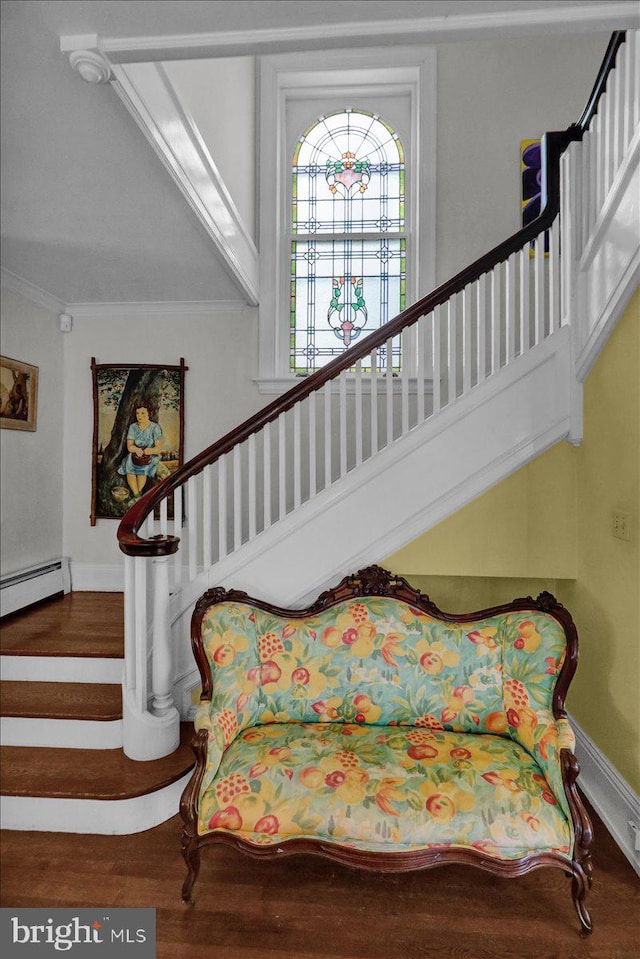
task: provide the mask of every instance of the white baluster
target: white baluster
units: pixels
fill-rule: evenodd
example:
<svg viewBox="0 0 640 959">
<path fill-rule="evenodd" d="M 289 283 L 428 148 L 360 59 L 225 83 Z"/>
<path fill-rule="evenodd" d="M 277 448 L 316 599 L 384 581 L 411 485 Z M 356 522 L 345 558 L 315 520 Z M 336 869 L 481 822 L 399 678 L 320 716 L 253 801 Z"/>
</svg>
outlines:
<svg viewBox="0 0 640 959">
<path fill-rule="evenodd" d="M 622 90 L 622 105 L 623 109 L 622 130 L 623 155 L 633 135 L 632 123 L 633 105 L 633 83 L 634 85 L 632 46 L 633 31 L 627 31 L 625 42 L 619 52 L 617 62 L 623 75 L 621 86 Z"/>
<path fill-rule="evenodd" d="M 173 506 L 174 510 L 173 529 L 173 534 L 177 537 L 182 537 L 182 516 L 183 512 L 182 501 L 182 487 L 180 486 L 173 491 Z M 174 555 L 174 577 L 175 585 L 178 586 L 182 583 L 182 543 Z"/>
<path fill-rule="evenodd" d="M 316 421 L 316 398 L 317 394 L 314 390 L 308 397 L 309 453 L 309 499 L 314 498 L 316 494 L 317 484 L 316 470 L 317 466 L 316 456 L 317 444 Z"/>
<path fill-rule="evenodd" d="M 235 552 L 242 545 L 242 473 L 241 464 L 242 446 L 239 444 L 233 448 L 232 458 L 233 470 L 233 546 Z"/>
<path fill-rule="evenodd" d="M 324 394 L 324 445 L 325 467 L 325 488 L 328 488 L 332 482 L 332 424 L 331 420 L 332 404 L 332 385 L 330 380 L 325 383 L 323 388 Z"/>
<path fill-rule="evenodd" d="M 293 466 L 294 508 L 297 509 L 301 503 L 301 416 L 300 403 L 296 403 L 293 409 L 293 429 L 294 433 L 293 440 L 294 445 L 293 456 Z"/>
<path fill-rule="evenodd" d="M 560 327 L 560 274 L 559 239 L 560 217 L 556 216 L 549 233 L 549 333 L 553 333 Z"/>
<path fill-rule="evenodd" d="M 607 89 L 602 98 L 604 114 L 604 121 L 603 136 L 605 143 L 605 169 L 603 204 L 609 192 L 613 180 L 614 170 L 614 111 L 615 105 L 612 93 L 612 86 L 614 79 L 615 71 L 609 74 Z"/>
<path fill-rule="evenodd" d="M 501 264 L 499 263 L 494 268 L 491 273 L 491 373 L 494 374 L 500 369 L 500 351 L 501 345 L 500 340 L 501 318 Z"/>
<path fill-rule="evenodd" d="M 477 282 L 476 319 L 477 338 L 476 336 L 477 350 L 477 382 L 479 383 L 484 381 L 486 377 L 486 287 L 487 273 L 482 273 Z"/>
<path fill-rule="evenodd" d="M 597 145 L 597 171 L 596 194 L 596 204 L 595 215 L 597 219 L 603 204 L 605 193 L 606 165 L 606 150 L 605 146 L 606 136 L 606 128 L 604 110 L 605 104 L 604 97 L 601 97 L 597 113 L 595 119 L 595 125 Z"/>
<path fill-rule="evenodd" d="M 589 210 L 587 235 L 585 239 L 585 246 L 588 241 L 596 221 L 597 213 L 598 173 L 598 159 L 599 155 L 598 140 L 598 127 L 596 122 L 598 118 L 596 116 L 590 127 L 590 134 L 589 151 L 590 155 L 589 164 L 589 174 L 588 197 Z M 569 168 L 567 164 L 567 173 Z"/>
<path fill-rule="evenodd" d="M 400 372 L 401 382 L 401 435 L 406 435 L 409 429 L 409 358 L 413 353 L 412 347 L 413 343 L 413 339 L 412 330 L 404 330 L 400 337 L 402 353 L 401 358 L 401 368 Z"/>
<path fill-rule="evenodd" d="M 534 308 L 534 344 L 539 344 L 544 336 L 543 287 L 544 245 L 544 233 L 540 233 L 535 241 L 534 254 L 534 295 L 535 299 Z"/>
<path fill-rule="evenodd" d="M 203 557 L 204 569 L 208 570 L 212 564 L 212 534 L 213 530 L 212 513 L 212 467 L 209 465 L 204 468 L 203 473 L 203 512 L 202 525 L 203 547 Z"/>
<path fill-rule="evenodd" d="M 471 323 L 471 286 L 467 284 L 462 293 L 462 329 L 463 345 L 462 354 L 463 368 L 462 372 L 463 376 L 463 386 L 462 391 L 464 395 L 470 391 L 472 382 L 472 346 Z"/>
<path fill-rule="evenodd" d="M 263 441 L 263 529 L 266 530 L 271 526 L 272 519 L 271 508 L 271 423 L 266 423 L 262 431 Z"/>
<path fill-rule="evenodd" d="M 442 308 L 439 304 L 435 309 L 433 314 L 432 339 L 433 373 L 432 381 L 433 413 L 438 412 L 441 408 L 441 314 Z"/>
<path fill-rule="evenodd" d="M 257 526 L 257 507 L 256 484 L 256 435 L 254 433 L 249 436 L 247 445 L 248 455 L 247 469 L 248 473 L 248 537 L 250 541 L 256 536 Z"/>
<path fill-rule="evenodd" d="M 631 136 L 633 137 L 640 124 L 640 31 L 636 30 L 627 32 L 627 36 L 630 42 L 630 49 L 629 53 L 630 57 L 633 61 L 633 73 L 634 81 L 632 85 L 632 99 L 633 103 Z"/>
<path fill-rule="evenodd" d="M 623 101 L 624 91 L 624 76 L 623 71 L 617 66 L 612 75 L 612 80 L 613 84 L 611 89 L 613 113 L 613 176 L 614 179 L 624 155 L 623 131 L 624 121 L 624 105 Z M 619 60 L 625 45 L 618 53 L 618 60 Z"/>
<path fill-rule="evenodd" d="M 279 519 L 283 519 L 286 514 L 287 505 L 286 500 L 286 415 L 284 411 L 278 418 L 278 451 L 279 481 L 278 485 L 279 499 Z"/>
<path fill-rule="evenodd" d="M 193 581 L 197 574 L 197 555 L 198 535 L 200 526 L 197 508 L 197 477 L 193 476 L 187 481 L 188 525 L 188 550 L 189 580 Z"/>
<path fill-rule="evenodd" d="M 168 501 L 166 495 L 161 501 L 159 505 L 160 534 L 164 536 L 168 535 Z"/>
<path fill-rule="evenodd" d="M 505 265 L 505 294 L 506 304 L 505 327 L 505 363 L 508 364 L 513 361 L 515 354 L 516 309 L 516 253 L 510 255 Z"/>
<path fill-rule="evenodd" d="M 425 418 L 426 364 L 425 345 L 428 316 L 421 316 L 418 321 L 417 328 L 417 354 L 416 387 L 416 398 L 417 404 L 416 415 L 417 425 L 421 424 Z"/>
<path fill-rule="evenodd" d="M 392 444 L 394 437 L 393 395 L 393 341 L 391 337 L 386 343 L 386 442 L 387 446 Z"/>
<path fill-rule="evenodd" d="M 378 391 L 377 368 L 377 349 L 373 349 L 370 357 L 371 367 L 370 406 L 371 432 L 371 456 L 374 456 L 378 450 Z"/>
<path fill-rule="evenodd" d="M 581 198 L 580 235 L 579 248 L 580 254 L 584 249 L 588 241 L 589 229 L 589 201 L 590 161 L 591 157 L 590 150 L 590 142 L 592 135 L 588 129 L 583 138 L 579 148 L 580 166 L 580 192 Z"/>
<path fill-rule="evenodd" d="M 339 420 L 340 464 L 340 476 L 344 477 L 347 472 L 347 393 L 346 389 L 347 385 L 347 373 L 344 369 L 339 376 Z"/>
<path fill-rule="evenodd" d="M 136 687 L 136 620 L 135 569 L 135 561 L 133 557 L 125 555 L 124 560 L 124 617 L 125 639 L 125 658 L 124 681 L 125 690 L 133 691 Z"/>
<path fill-rule="evenodd" d="M 449 300 L 447 306 L 447 320 L 448 334 L 447 338 L 448 352 L 448 403 L 450 404 L 456 399 L 457 393 L 457 312 L 456 295 L 454 294 Z"/>
<path fill-rule="evenodd" d="M 529 291 L 530 263 L 530 244 L 526 244 L 524 248 L 518 252 L 520 280 L 519 287 L 520 298 L 520 353 L 523 354 L 529 350 L 530 342 L 530 329 L 529 312 L 530 308 Z"/>
<path fill-rule="evenodd" d="M 228 550 L 227 529 L 227 456 L 226 454 L 219 458 L 218 463 L 218 524 L 219 546 L 219 559 L 221 560 L 226 557 Z"/>
<path fill-rule="evenodd" d="M 135 557 L 134 562 L 134 581 L 135 651 L 135 703 L 137 711 L 141 713 L 148 709 L 148 690 L 147 657 L 148 644 L 147 601 L 147 576 L 148 562 L 145 557 Z"/>
<path fill-rule="evenodd" d="M 172 693 L 173 677 L 171 646 L 171 635 L 169 601 L 168 556 L 153 558 L 154 591 L 153 596 L 153 644 L 152 667 L 152 711 L 159 716 L 167 715 L 174 707 Z"/>
<path fill-rule="evenodd" d="M 363 434 L 362 411 L 362 360 L 357 360 L 355 367 L 355 465 L 358 466 L 362 464 L 363 456 Z"/>
</svg>

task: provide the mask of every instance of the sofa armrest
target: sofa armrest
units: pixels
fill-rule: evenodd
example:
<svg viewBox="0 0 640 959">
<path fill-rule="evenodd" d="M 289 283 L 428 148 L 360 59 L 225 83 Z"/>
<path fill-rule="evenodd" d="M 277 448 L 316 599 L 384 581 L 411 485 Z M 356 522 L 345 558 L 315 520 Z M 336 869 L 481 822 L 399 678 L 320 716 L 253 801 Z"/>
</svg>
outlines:
<svg viewBox="0 0 640 959">
<path fill-rule="evenodd" d="M 228 745 L 232 742 L 238 729 L 236 717 L 230 710 L 224 710 L 217 712 L 212 712 L 212 701 L 205 700 L 200 703 L 194 718 L 194 728 L 197 736 L 206 730 L 208 738 L 204 772 L 201 784 L 201 790 L 206 789 L 216 775 L 223 754 Z"/>
<path fill-rule="evenodd" d="M 536 730 L 533 742 L 521 742 L 532 754 L 544 775 L 551 790 L 551 795 L 548 799 L 549 803 L 555 801 L 563 810 L 567 816 L 571 820 L 570 808 L 564 782 L 561 755 L 562 750 L 568 750 L 573 754 L 575 747 L 575 736 L 567 717 L 555 718 L 549 713 L 548 724 L 540 723 Z"/>
</svg>

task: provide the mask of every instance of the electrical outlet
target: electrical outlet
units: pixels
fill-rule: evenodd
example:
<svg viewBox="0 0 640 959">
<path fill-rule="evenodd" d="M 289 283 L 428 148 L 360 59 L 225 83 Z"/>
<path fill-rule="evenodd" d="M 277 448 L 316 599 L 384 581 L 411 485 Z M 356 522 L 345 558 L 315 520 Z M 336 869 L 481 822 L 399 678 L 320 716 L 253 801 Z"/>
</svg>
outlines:
<svg viewBox="0 0 640 959">
<path fill-rule="evenodd" d="M 638 828 L 638 824 L 634 821 L 629 821 L 628 824 L 632 831 L 634 835 L 634 848 L 636 852 L 640 852 L 640 829 Z"/>
<path fill-rule="evenodd" d="M 629 514 L 624 511 L 612 511 L 612 533 L 614 537 L 626 540 L 630 540 L 630 523 Z"/>
</svg>

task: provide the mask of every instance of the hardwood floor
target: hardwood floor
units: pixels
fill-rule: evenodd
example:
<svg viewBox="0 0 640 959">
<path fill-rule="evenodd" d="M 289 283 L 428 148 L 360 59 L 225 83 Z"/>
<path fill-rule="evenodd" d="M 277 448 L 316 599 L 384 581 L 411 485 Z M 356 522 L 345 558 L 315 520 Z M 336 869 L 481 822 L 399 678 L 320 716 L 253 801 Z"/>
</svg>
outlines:
<svg viewBox="0 0 640 959">
<path fill-rule="evenodd" d="M 462 865 L 418 873 L 388 876 L 362 873 L 311 857 L 257 863 L 224 846 L 207 850 L 195 888 L 195 906 L 184 906 L 179 895 L 185 871 L 180 849 L 181 822 L 178 816 L 147 832 L 126 836 L 98 836 L 6 831 L 0 835 L 3 906 L 66 906 L 71 907 L 144 906 L 157 908 L 157 959 L 491 959 L 637 959 L 640 954 L 640 881 L 594 814 L 596 835 L 594 844 L 595 880 L 589 899 L 595 930 L 591 938 L 581 939 L 570 893 L 570 881 L 557 869 L 543 869 L 516 880 L 503 880 Z"/>
<path fill-rule="evenodd" d="M 43 603 L 25 612 L 18 612 L 3 619 L 0 640 L 0 652 L 13 655 L 49 655 L 112 658 L 120 658 L 124 655 L 123 593 L 91 592 L 73 592 Z"/>
</svg>

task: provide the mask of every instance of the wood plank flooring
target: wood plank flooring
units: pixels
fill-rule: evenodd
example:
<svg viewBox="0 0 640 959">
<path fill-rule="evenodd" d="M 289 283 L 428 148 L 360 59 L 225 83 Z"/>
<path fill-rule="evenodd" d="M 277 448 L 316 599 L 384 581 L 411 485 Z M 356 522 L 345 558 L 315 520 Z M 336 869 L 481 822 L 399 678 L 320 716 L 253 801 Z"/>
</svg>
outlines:
<svg viewBox="0 0 640 959">
<path fill-rule="evenodd" d="M 103 750 L 7 746 L 0 747 L 0 774 L 2 795 L 104 800 L 127 799 L 146 794 L 176 781 L 193 767 L 195 759 L 191 746 L 193 735 L 193 723 L 181 723 L 181 743 L 176 751 L 162 759 L 140 762 L 129 759 L 120 748 Z"/>
<path fill-rule="evenodd" d="M 111 658 L 121 658 L 124 654 L 124 602 L 122 593 L 88 592 L 73 592 L 64 596 L 53 599 L 31 609 L 26 613 L 18 612 L 2 619 L 0 634 L 0 653 L 15 655 L 62 656 L 73 656 Z"/>
<path fill-rule="evenodd" d="M 224 846 L 205 850 L 192 908 L 181 903 L 180 891 L 185 872 L 180 850 L 181 821 L 178 816 L 151 830 L 131 836 L 82 836 L 49 833 L 7 832 L 0 834 L 3 906 L 82 907 L 144 906 L 157 908 L 157 959 L 497 959 L 638 959 L 640 943 L 640 882 L 595 815 L 595 881 L 589 899 L 595 930 L 592 936 L 582 940 L 570 894 L 570 881 L 557 869 L 543 869 L 517 880 L 504 880 L 462 865 L 425 872 L 390 876 L 362 873 L 311 856 L 258 863 Z"/>
</svg>

